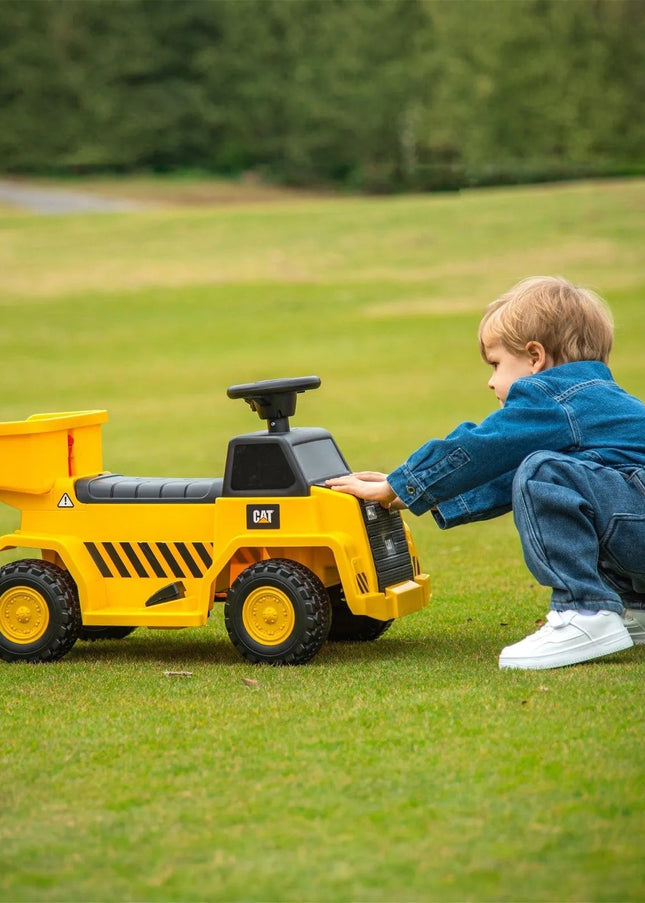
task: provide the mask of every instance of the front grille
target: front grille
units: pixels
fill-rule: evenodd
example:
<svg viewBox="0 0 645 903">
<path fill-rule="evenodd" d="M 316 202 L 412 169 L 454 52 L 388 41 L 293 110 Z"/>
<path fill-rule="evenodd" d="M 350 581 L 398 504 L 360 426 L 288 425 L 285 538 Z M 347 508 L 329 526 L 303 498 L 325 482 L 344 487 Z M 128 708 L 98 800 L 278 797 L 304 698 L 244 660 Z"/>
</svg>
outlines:
<svg viewBox="0 0 645 903">
<path fill-rule="evenodd" d="M 379 591 L 383 592 L 387 587 L 406 580 L 413 579 L 413 565 L 406 539 L 404 527 L 399 511 L 383 508 L 380 504 L 372 502 L 361 502 L 361 509 L 373 557 L 378 580 Z"/>
</svg>

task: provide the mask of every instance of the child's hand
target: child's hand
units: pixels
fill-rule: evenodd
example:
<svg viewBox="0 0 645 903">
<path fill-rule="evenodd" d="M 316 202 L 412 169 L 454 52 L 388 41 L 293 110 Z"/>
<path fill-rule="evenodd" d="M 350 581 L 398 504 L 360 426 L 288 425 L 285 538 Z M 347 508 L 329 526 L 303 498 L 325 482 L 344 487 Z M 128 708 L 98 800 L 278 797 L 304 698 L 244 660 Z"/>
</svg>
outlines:
<svg viewBox="0 0 645 903">
<path fill-rule="evenodd" d="M 353 495 L 366 500 L 377 501 L 386 508 L 405 508 L 403 502 L 397 497 L 387 481 L 385 473 L 365 471 L 334 478 L 327 480 L 326 485 L 333 489 Z"/>
</svg>

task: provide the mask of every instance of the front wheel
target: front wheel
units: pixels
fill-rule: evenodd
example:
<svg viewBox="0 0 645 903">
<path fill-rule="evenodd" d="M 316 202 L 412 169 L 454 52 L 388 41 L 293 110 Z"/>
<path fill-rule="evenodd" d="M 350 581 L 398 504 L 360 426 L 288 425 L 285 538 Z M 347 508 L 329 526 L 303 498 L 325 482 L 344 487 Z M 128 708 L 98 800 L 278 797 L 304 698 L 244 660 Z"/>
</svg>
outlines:
<svg viewBox="0 0 645 903">
<path fill-rule="evenodd" d="M 365 615 L 354 615 L 348 607 L 342 587 L 338 585 L 329 589 L 332 605 L 332 621 L 328 639 L 332 642 L 370 642 L 375 640 L 388 630 L 393 623 L 393 619 L 382 621 Z"/>
<path fill-rule="evenodd" d="M 43 662 L 58 660 L 71 649 L 77 639 L 81 624 L 81 613 L 75 585 L 67 572 L 51 562 L 27 559 L 10 563 L 0 568 L 0 658 L 8 662 Z"/>
<path fill-rule="evenodd" d="M 331 606 L 327 592 L 318 577 L 302 564 L 286 559 L 271 559 L 253 564 L 239 575 L 229 590 L 224 612 L 225 624 L 231 641 L 244 658 L 255 663 L 284 664 L 294 665 L 306 662 L 315 656 L 326 640 L 331 622 Z"/>
</svg>

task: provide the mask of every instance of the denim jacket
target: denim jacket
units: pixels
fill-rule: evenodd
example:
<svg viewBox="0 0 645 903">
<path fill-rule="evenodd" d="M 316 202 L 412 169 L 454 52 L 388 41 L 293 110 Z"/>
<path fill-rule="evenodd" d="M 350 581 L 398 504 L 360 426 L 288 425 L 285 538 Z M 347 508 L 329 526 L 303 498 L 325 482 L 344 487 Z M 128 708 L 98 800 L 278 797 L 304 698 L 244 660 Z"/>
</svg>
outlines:
<svg viewBox="0 0 645 903">
<path fill-rule="evenodd" d="M 511 386 L 504 406 L 478 424 L 467 422 L 461 424 L 443 440 L 430 440 L 410 456 L 407 461 L 387 477 L 391 487 L 414 514 L 420 515 L 431 509 L 437 523 L 443 529 L 464 523 L 492 518 L 508 512 L 511 508 L 513 478 L 518 467 L 529 454 L 536 451 L 554 451 L 597 462 L 628 473 L 645 466 L 645 404 L 619 387 L 605 364 L 597 361 L 581 361 L 562 365 L 516 380 Z"/>
</svg>

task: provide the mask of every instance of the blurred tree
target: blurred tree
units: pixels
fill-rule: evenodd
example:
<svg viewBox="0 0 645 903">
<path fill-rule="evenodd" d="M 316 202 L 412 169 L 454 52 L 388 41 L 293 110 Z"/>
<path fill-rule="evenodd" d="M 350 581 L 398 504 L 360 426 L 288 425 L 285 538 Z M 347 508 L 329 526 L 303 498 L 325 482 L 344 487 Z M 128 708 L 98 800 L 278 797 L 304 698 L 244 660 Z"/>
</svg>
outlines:
<svg viewBox="0 0 645 903">
<path fill-rule="evenodd" d="M 637 0 L 515 0 L 514 4 L 485 0 L 456 4 L 433 3 L 437 41 L 447 52 L 436 112 L 472 181 L 513 181 L 634 167 L 643 171 L 644 117 L 637 112 L 643 108 L 645 77 L 645 5 Z"/>
<path fill-rule="evenodd" d="M 644 170 L 645 1 L 641 0 L 389 0 L 91 0 L 0 0 L 0 170 L 17 172 L 199 169 L 222 173 L 255 172 L 294 184 L 330 183 L 381 191 Z"/>
</svg>

